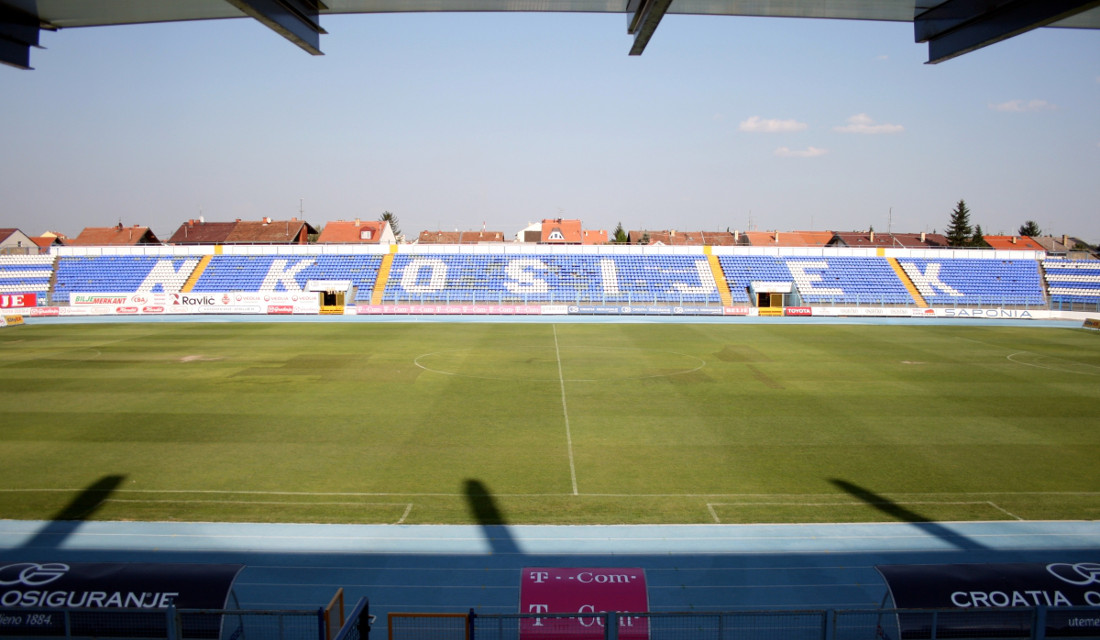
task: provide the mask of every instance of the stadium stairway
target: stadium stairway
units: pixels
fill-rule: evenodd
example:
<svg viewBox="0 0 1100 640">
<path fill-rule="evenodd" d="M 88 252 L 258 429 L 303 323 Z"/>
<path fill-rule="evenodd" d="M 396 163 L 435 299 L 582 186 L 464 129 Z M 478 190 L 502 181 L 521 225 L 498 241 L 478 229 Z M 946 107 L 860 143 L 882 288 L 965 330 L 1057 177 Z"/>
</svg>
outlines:
<svg viewBox="0 0 1100 640">
<path fill-rule="evenodd" d="M 890 257 L 888 261 L 900 280 L 912 296 L 917 306 L 924 308 L 929 306 L 923 297 L 916 288 L 912 281 L 898 262 L 896 258 Z"/>
<path fill-rule="evenodd" d="M 715 282 L 717 286 L 722 305 L 726 307 L 732 306 L 732 295 L 726 278 L 722 270 L 720 262 L 717 256 L 713 255 L 711 246 L 705 246 L 704 251 L 714 277 Z"/>
<path fill-rule="evenodd" d="M 212 255 L 205 255 L 200 261 L 181 289 L 181 292 L 186 293 L 191 292 L 193 288 L 200 278 L 208 265 L 209 265 L 213 257 Z"/>
<path fill-rule="evenodd" d="M 387 282 L 397 248 L 397 245 L 391 245 L 389 252 L 383 256 L 374 287 L 372 291 L 371 302 L 372 306 L 381 304 Z"/>
</svg>

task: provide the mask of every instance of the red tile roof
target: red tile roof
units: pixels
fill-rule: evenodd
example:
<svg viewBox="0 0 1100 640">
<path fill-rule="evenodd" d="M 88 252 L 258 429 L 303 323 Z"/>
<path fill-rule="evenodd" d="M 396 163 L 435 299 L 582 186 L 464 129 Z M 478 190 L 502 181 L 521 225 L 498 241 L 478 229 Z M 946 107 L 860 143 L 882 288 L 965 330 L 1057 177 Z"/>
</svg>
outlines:
<svg viewBox="0 0 1100 640">
<path fill-rule="evenodd" d="M 67 244 L 73 246 L 126 246 L 144 244 L 160 244 L 160 242 L 148 227 L 136 225 L 127 228 L 120 224 L 112 227 L 87 227 L 75 238 L 69 240 Z"/>
<path fill-rule="evenodd" d="M 730 246 L 739 244 L 739 238 L 730 232 L 690 231 L 666 230 L 655 231 L 643 230 L 633 230 L 628 233 L 628 239 L 631 244 L 640 244 L 648 235 L 648 243 L 680 246 L 684 245 L 697 246 L 709 245 L 714 246 Z"/>
<path fill-rule="evenodd" d="M 947 248 L 949 243 L 946 237 L 941 234 L 923 233 L 918 234 L 906 233 L 848 232 L 837 232 L 831 246 L 887 248 Z"/>
<path fill-rule="evenodd" d="M 830 231 L 777 231 L 759 232 L 753 231 L 742 234 L 750 245 L 755 246 L 809 247 L 823 247 L 829 244 L 834 237 L 834 233 Z"/>
<path fill-rule="evenodd" d="M 425 230 L 420 233 L 418 240 L 419 244 L 464 244 L 495 243 L 504 242 L 504 233 L 499 231 L 458 231 L 450 232 Z"/>
<path fill-rule="evenodd" d="M 308 235 L 316 232 L 308 223 L 293 218 L 287 221 L 274 221 L 269 218 L 258 221 L 211 222 L 191 220 L 181 225 L 168 241 L 168 244 L 308 244 Z"/>
<path fill-rule="evenodd" d="M 566 220 L 560 219 L 544 219 L 542 222 L 542 232 L 540 242 L 548 244 L 582 244 L 583 240 L 582 229 L 582 224 L 580 220 Z"/>
<path fill-rule="evenodd" d="M 329 221 L 323 228 L 317 240 L 318 243 L 329 243 L 352 244 L 356 243 L 377 244 L 381 242 L 387 223 L 383 221 L 341 221 Z"/>
<path fill-rule="evenodd" d="M 1044 250 L 1043 246 L 1033 239 L 1027 236 L 987 236 L 983 238 L 992 248 L 1003 250 Z"/>
</svg>

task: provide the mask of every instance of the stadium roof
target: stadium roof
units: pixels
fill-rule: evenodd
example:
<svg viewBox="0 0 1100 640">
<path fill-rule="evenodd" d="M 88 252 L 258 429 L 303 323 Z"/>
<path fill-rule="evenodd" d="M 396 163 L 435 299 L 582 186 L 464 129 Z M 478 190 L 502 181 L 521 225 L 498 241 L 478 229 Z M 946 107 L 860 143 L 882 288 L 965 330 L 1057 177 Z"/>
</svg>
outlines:
<svg viewBox="0 0 1100 640">
<path fill-rule="evenodd" d="M 249 17 L 253 17 L 312 54 L 320 55 L 321 15 L 408 12 L 580 12 L 621 13 L 627 17 L 627 33 L 635 36 L 630 55 L 641 54 L 665 13 L 679 14 L 810 18 L 913 22 L 915 41 L 929 43 L 929 62 L 940 62 L 1041 26 L 1100 28 L 1100 0 L 627 0 L 186 0 L 99 1 L 75 0 L 0 0 L 0 62 L 29 69 L 29 47 L 37 47 L 40 29 L 55 30 L 62 28 Z"/>
</svg>

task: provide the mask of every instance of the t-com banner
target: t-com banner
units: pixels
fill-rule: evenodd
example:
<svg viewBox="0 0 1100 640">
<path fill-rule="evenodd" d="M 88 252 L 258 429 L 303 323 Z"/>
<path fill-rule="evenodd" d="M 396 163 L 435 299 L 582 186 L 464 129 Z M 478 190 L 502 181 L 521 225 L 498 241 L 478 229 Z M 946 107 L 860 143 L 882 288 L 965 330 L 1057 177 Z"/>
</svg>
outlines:
<svg viewBox="0 0 1100 640">
<path fill-rule="evenodd" d="M 648 596 L 644 568 L 571 568 L 535 567 L 522 569 L 520 597 L 520 612 L 526 614 L 574 614 L 574 617 L 530 617 L 521 619 L 520 640 L 542 640 L 565 637 L 575 640 L 602 640 L 605 636 L 603 614 L 607 612 L 621 612 L 644 613 L 648 611 Z M 649 640 L 649 617 L 624 615 L 618 617 L 618 637 L 624 640 Z"/>
<path fill-rule="evenodd" d="M 1020 609 L 1046 608 L 1047 637 L 1095 636 L 1100 628 L 1100 562 L 915 565 L 887 565 L 875 567 L 886 581 L 895 606 L 900 609 L 949 609 L 968 610 L 981 609 L 990 613 L 981 616 L 941 614 L 938 619 L 937 637 L 1030 637 L 1030 617 L 1019 615 Z M 927 614 L 898 614 L 901 638 L 929 638 L 932 630 Z"/>
<path fill-rule="evenodd" d="M 37 637 L 66 636 L 65 618 L 58 610 L 67 609 L 98 610 L 71 617 L 69 621 L 71 636 L 105 637 L 166 637 L 166 617 L 162 610 L 173 605 L 179 609 L 225 609 L 234 579 L 244 567 L 239 564 L 68 563 L 51 562 L 24 562 L 0 565 L 0 636 Z M 185 638 L 218 638 L 221 631 L 220 616 L 185 616 L 182 620 Z"/>
</svg>

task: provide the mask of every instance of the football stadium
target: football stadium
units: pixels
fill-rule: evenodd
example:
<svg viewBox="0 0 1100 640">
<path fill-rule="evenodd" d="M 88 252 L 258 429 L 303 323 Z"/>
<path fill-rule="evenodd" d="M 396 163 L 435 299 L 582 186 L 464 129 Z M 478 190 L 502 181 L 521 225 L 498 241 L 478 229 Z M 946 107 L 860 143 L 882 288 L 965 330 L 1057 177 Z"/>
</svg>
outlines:
<svg viewBox="0 0 1100 640">
<path fill-rule="evenodd" d="M 781 638 L 1098 637 L 1100 479 L 1095 411 L 1100 395 L 1100 270 L 1094 261 L 1054 258 L 1035 251 L 753 247 L 474 245 L 218 245 L 54 248 L 50 255 L 0 256 L 5 325 L 0 337 L 4 421 L 0 491 L 0 635 L 20 637 L 360 637 L 369 632 L 394 638 Z"/>
</svg>

